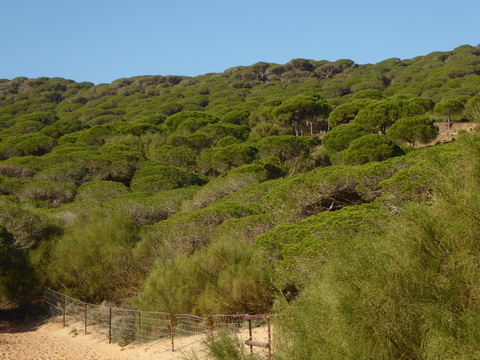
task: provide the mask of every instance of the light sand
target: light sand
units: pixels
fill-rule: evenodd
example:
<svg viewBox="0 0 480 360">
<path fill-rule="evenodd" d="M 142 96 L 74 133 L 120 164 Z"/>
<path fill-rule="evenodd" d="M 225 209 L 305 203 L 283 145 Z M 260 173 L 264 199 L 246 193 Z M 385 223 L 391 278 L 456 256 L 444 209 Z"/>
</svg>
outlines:
<svg viewBox="0 0 480 360">
<path fill-rule="evenodd" d="M 154 359 L 158 360 L 187 359 L 187 355 L 194 351 L 200 359 L 206 359 L 205 353 L 204 336 L 195 336 L 180 338 L 175 338 L 175 352 L 171 352 L 171 339 L 166 339 L 144 344 L 132 344 L 122 347 L 116 344 L 108 344 L 108 340 L 105 336 L 94 331 L 88 334 L 84 334 L 81 324 L 64 327 L 56 322 L 48 322 L 29 329 L 18 329 L 14 332 L 3 332 L 0 328 L 0 360 L 7 360 L 93 360 Z M 254 340 L 261 341 L 266 341 L 268 331 L 264 327 L 254 329 Z M 239 335 L 242 341 L 248 339 L 248 331 L 243 330 Z"/>
</svg>

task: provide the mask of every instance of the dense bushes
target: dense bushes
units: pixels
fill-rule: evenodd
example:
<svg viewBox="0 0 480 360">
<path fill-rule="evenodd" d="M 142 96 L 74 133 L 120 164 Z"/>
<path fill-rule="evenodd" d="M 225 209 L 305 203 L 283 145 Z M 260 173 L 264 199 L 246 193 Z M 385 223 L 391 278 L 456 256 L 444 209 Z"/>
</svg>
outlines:
<svg viewBox="0 0 480 360">
<path fill-rule="evenodd" d="M 32 288 L 35 284 L 32 270 L 25 252 L 23 252 L 15 246 L 13 235 L 9 233 L 4 226 L 0 226 L 0 301 L 18 301 L 21 299 L 28 299 L 28 297 L 32 292 Z"/>
<path fill-rule="evenodd" d="M 368 236 L 352 240 L 347 238 L 338 244 L 339 250 L 332 252 L 316 277 L 292 305 L 277 308 L 281 314 L 277 328 L 282 334 L 281 339 L 285 340 L 279 347 L 284 358 L 329 358 L 348 359 L 362 357 L 367 353 L 374 358 L 473 358 L 479 356 L 476 344 L 479 339 L 476 323 L 480 317 L 477 300 L 480 289 L 478 282 L 478 232 L 480 228 L 477 215 L 478 203 L 477 189 L 479 184 L 478 169 L 479 153 L 477 139 L 472 147 L 467 147 L 466 151 L 475 155 L 462 165 L 466 171 L 462 171 L 448 163 L 442 162 L 437 169 L 437 199 L 432 206 L 412 204 L 406 207 L 401 217 L 385 228 L 381 236 Z"/>
<path fill-rule="evenodd" d="M 135 292 L 136 281 L 139 274 L 132 259 L 131 251 L 138 240 L 139 230 L 130 217 L 119 211 L 105 214 L 97 211 L 86 217 L 80 217 L 66 229 L 64 234 L 57 239 L 53 244 L 51 264 L 48 269 L 50 280 L 60 285 L 70 294 L 92 301 L 97 301 L 105 299 L 119 300 L 127 295 Z"/>
<path fill-rule="evenodd" d="M 466 47 L 407 60 L 390 59 L 378 64 L 359 65 L 348 59 L 335 62 L 295 59 L 284 65 L 263 63 L 229 69 L 222 74 L 207 74 L 193 78 L 153 76 L 125 79 L 97 86 L 55 78 L 0 80 L 0 226 L 0 293 L 9 298 L 43 283 L 90 301 L 106 300 L 147 309 L 201 314 L 263 312 L 277 310 L 278 357 L 286 359 L 335 358 L 466 358 L 475 352 L 477 313 L 477 190 L 478 139 L 467 137 L 473 146 L 462 146 L 466 139 L 417 150 L 416 145 L 433 141 L 438 132 L 433 123 L 443 117 L 452 121 L 478 120 L 478 48 Z M 26 279 L 16 292 L 13 279 Z"/>
<path fill-rule="evenodd" d="M 382 135 L 370 134 L 361 137 L 353 141 L 345 151 L 344 149 L 340 155 L 341 159 L 344 163 L 352 165 L 357 164 L 364 164 L 373 161 L 382 161 L 392 157 L 398 156 L 404 154 L 403 150 L 391 140 Z"/>
<path fill-rule="evenodd" d="M 271 292 L 266 269 L 261 261 L 249 245 L 235 241 L 214 242 L 207 248 L 202 248 L 190 256 L 186 255 L 181 255 L 171 259 L 159 259 L 147 279 L 145 289 L 137 301 L 137 305 L 141 308 L 147 310 L 180 312 L 185 311 L 198 314 L 262 313 L 268 310 L 271 304 Z"/>
</svg>

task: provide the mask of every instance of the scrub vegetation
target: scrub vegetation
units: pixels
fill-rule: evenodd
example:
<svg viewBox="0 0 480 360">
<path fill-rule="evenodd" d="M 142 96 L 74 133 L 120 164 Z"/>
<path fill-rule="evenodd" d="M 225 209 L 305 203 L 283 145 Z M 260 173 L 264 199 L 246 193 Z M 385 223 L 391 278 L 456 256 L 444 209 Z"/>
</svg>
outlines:
<svg viewBox="0 0 480 360">
<path fill-rule="evenodd" d="M 446 143 L 439 137 L 440 124 L 449 133 L 462 124 L 480 121 L 480 47 L 464 45 L 452 50 L 408 59 L 388 59 L 376 64 L 360 65 L 345 59 L 334 62 L 296 59 L 282 65 L 262 62 L 195 77 L 171 76 L 142 76 L 117 80 L 109 84 L 78 83 L 63 78 L 0 79 L 0 298 L 2 302 L 27 301 L 46 285 L 89 302 L 108 302 L 140 309 L 206 315 L 217 313 L 275 313 L 276 355 L 279 359 L 479 359 L 480 287 L 479 277 L 480 235 L 480 138 L 475 130 L 453 135 L 457 140 Z M 240 347 L 224 338 L 210 352 L 218 358 L 247 358 Z"/>
</svg>

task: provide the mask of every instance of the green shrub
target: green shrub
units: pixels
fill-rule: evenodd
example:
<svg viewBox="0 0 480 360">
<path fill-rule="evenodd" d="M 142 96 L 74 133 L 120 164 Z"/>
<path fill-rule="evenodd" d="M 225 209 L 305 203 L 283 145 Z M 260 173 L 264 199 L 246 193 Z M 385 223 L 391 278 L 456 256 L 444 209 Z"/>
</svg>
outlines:
<svg viewBox="0 0 480 360">
<path fill-rule="evenodd" d="M 29 167 L 5 161 L 0 163 L 0 175 L 6 176 L 8 177 L 21 178 L 30 177 L 34 175 L 35 174 L 35 170 L 34 170 Z"/>
<path fill-rule="evenodd" d="M 129 193 L 130 191 L 128 187 L 121 183 L 112 181 L 93 181 L 84 184 L 79 187 L 76 192 L 75 201 L 87 201 L 102 202 L 114 199 L 122 196 Z"/>
<path fill-rule="evenodd" d="M 190 119 L 194 119 L 206 121 L 206 123 L 214 123 L 219 120 L 215 117 L 203 112 L 193 111 L 183 111 L 170 116 L 165 120 L 165 126 L 172 132 L 176 131 L 180 124 Z"/>
<path fill-rule="evenodd" d="M 192 200 L 187 202 L 184 206 L 184 210 L 192 210 L 202 208 L 215 201 L 232 194 L 248 186 L 260 183 L 269 179 L 270 175 L 268 170 L 260 165 L 255 164 L 246 165 L 240 166 L 229 171 L 225 177 L 214 179 L 200 189 L 195 195 Z"/>
<path fill-rule="evenodd" d="M 87 127 L 86 125 L 79 120 L 71 120 L 61 119 L 48 126 L 44 127 L 40 132 L 45 135 L 54 138 L 58 139 L 64 135 L 74 133 L 83 129 Z"/>
<path fill-rule="evenodd" d="M 250 246 L 234 240 L 213 243 L 207 248 L 200 249 L 192 255 L 180 255 L 171 260 L 159 259 L 147 279 L 144 290 L 136 302 L 141 309 L 161 311 L 170 311 L 178 313 L 193 313 L 202 315 L 214 314 L 257 313 L 265 312 L 271 304 L 271 293 L 265 270 L 259 258 L 255 255 Z"/>
<path fill-rule="evenodd" d="M 16 303 L 20 303 L 33 292 L 34 280 L 31 267 L 25 253 L 16 247 L 13 235 L 7 231 L 5 227 L 0 225 L 0 301 L 5 302 L 11 301 Z"/>
<path fill-rule="evenodd" d="M 338 152 L 348 148 L 351 142 L 359 138 L 368 134 L 366 130 L 358 124 L 352 123 L 348 123 L 336 127 L 329 131 L 322 139 L 322 143 L 326 150 L 330 152 Z"/>
<path fill-rule="evenodd" d="M 392 157 L 403 155 L 404 153 L 402 149 L 392 141 L 383 135 L 377 134 L 369 134 L 361 137 L 353 141 L 348 148 L 339 153 L 340 158 L 344 163 L 352 165 L 357 164 L 364 164 L 373 161 L 382 161 Z"/>
<path fill-rule="evenodd" d="M 51 182 L 33 182 L 24 186 L 18 196 L 21 200 L 42 201 L 48 201 L 52 206 L 57 207 L 64 203 L 72 201 L 74 196 L 76 185 L 71 183 Z"/>
<path fill-rule="evenodd" d="M 258 159 L 258 151 L 256 147 L 242 143 L 225 146 L 220 148 L 206 149 L 202 151 L 197 158 L 198 169 L 204 174 L 222 174 L 233 168 L 250 163 L 257 159 Z"/>
<path fill-rule="evenodd" d="M 65 162 L 50 167 L 38 173 L 36 177 L 38 180 L 45 181 L 57 182 L 70 183 L 68 182 L 79 184 L 82 182 L 87 173 L 87 169 L 85 166 L 72 162 Z"/>
<path fill-rule="evenodd" d="M 33 211 L 24 209 L 15 204 L 7 205 L 0 206 L 0 223 L 14 236 L 15 242 L 15 246 L 18 248 L 27 249 L 33 247 L 41 240 L 52 234 L 55 230 L 50 221 L 44 216 Z"/>
<path fill-rule="evenodd" d="M 436 200 L 431 206 L 412 204 L 403 209 L 402 216 L 388 225 L 380 236 L 344 241 L 339 249 L 329 256 L 316 277 L 293 304 L 278 307 L 280 314 L 276 328 L 279 340 L 277 348 L 283 358 L 324 358 L 347 359 L 369 357 L 379 359 L 477 358 L 480 354 L 477 345 L 480 338 L 477 325 L 480 318 L 480 311 L 476 300 L 480 293 L 478 259 L 480 225 L 478 221 L 479 197 L 476 190 L 479 186 L 478 165 L 480 152 L 477 140 L 464 148 L 464 157 L 458 158 L 456 164 L 440 161 L 436 169 Z"/>
<path fill-rule="evenodd" d="M 187 187 L 197 185 L 203 185 L 207 182 L 204 177 L 180 168 L 164 165 L 153 161 L 149 161 L 144 164 L 135 174 L 131 184 L 132 191 L 153 193 L 165 190 L 170 190 L 183 187 Z"/>
<path fill-rule="evenodd" d="M 167 260 L 174 258 L 178 255 L 192 255 L 196 250 L 206 246 L 210 243 L 216 227 L 225 221 L 232 218 L 240 218 L 261 213 L 261 209 L 255 204 L 243 204 L 239 202 L 234 202 L 222 201 L 211 205 L 202 209 L 186 212 L 180 212 L 171 216 L 167 219 L 159 222 L 145 232 L 141 241 L 135 249 L 135 255 L 148 273 L 155 259 L 160 258 Z"/>
<path fill-rule="evenodd" d="M 176 147 L 171 145 L 166 145 L 159 147 L 150 153 L 148 157 L 160 163 L 171 166 L 176 167 L 188 169 L 194 166 L 195 162 L 195 158 L 193 154 L 189 151 L 183 148 Z"/>
<path fill-rule="evenodd" d="M 95 211 L 86 217 L 79 217 L 69 226 L 65 230 L 64 234 L 58 238 L 53 248 L 51 263 L 49 270 L 50 281 L 56 286 L 61 286 L 67 288 L 69 294 L 87 300 L 85 301 L 119 300 L 133 294 L 136 285 L 138 273 L 131 255 L 131 251 L 138 239 L 139 230 L 130 217 L 119 211 L 106 213 Z"/>
<path fill-rule="evenodd" d="M 121 208 L 124 212 L 132 217 L 137 224 L 144 225 L 151 225 L 165 219 L 179 211 L 182 207 L 183 203 L 191 199 L 198 190 L 194 185 L 192 187 L 159 192 L 153 195 L 139 193 L 135 193 L 115 199 L 108 204 L 117 208 Z"/>
<path fill-rule="evenodd" d="M 439 128 L 434 125 L 434 121 L 430 120 L 426 114 L 412 117 L 401 118 L 390 127 L 387 132 L 387 136 L 396 141 L 410 144 L 412 147 L 419 143 L 424 144 L 431 142 L 436 138 L 439 132 Z"/>
<path fill-rule="evenodd" d="M 56 140 L 48 136 L 43 135 L 39 133 L 32 134 L 27 134 L 12 136 L 0 142 L 0 159 L 7 159 L 16 156 L 25 156 L 30 155 L 41 156 L 51 151 L 57 144 Z"/>
</svg>

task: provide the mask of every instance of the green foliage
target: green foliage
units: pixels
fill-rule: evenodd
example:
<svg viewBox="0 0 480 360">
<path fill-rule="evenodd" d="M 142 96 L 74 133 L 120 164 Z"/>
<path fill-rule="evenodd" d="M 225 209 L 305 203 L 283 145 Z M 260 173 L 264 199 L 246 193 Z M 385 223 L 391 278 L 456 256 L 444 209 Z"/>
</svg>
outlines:
<svg viewBox="0 0 480 360">
<path fill-rule="evenodd" d="M 2 132 L 2 135 L 6 135 L 10 136 L 24 134 L 35 133 L 41 130 L 45 125 L 42 123 L 38 121 L 23 121 L 21 122 L 16 124 L 10 127 Z"/>
<path fill-rule="evenodd" d="M 397 147 L 379 132 L 404 143 L 418 144 L 434 137 L 433 115 L 451 120 L 478 120 L 477 99 L 480 88 L 478 47 L 462 46 L 447 52 L 438 52 L 410 59 L 389 59 L 376 64 L 354 64 L 352 60 L 326 61 L 294 59 L 286 64 L 259 63 L 195 77 L 163 76 L 141 76 L 98 85 L 56 78 L 0 80 L 0 223 L 13 235 L 14 243 L 8 242 L 0 261 L 22 254 L 13 269 L 34 267 L 36 279 L 28 272 L 6 271 L 9 279 L 26 279 L 30 289 L 40 284 L 73 289 L 72 293 L 96 301 L 110 296 L 117 301 L 140 293 L 146 297 L 145 278 L 169 293 L 182 288 L 168 300 L 199 312 L 267 311 L 275 290 L 289 300 L 298 299 L 298 322 L 290 327 L 299 336 L 279 345 L 285 359 L 308 358 L 478 358 L 461 334 L 478 320 L 444 309 L 457 300 L 475 302 L 467 291 L 452 299 L 442 292 L 447 287 L 475 292 L 475 282 L 468 278 L 469 269 L 456 270 L 455 266 L 474 263 L 476 249 L 466 244 L 456 263 L 452 256 L 461 249 L 442 243 L 447 235 L 436 238 L 446 251 L 431 268 L 428 260 L 413 261 L 425 236 L 412 238 L 423 232 L 403 218 L 405 201 L 429 205 L 428 229 L 435 229 L 435 220 L 448 218 L 458 229 L 439 221 L 438 227 L 465 242 L 475 230 L 476 188 L 465 183 L 476 177 L 464 169 L 475 167 L 462 160 L 476 152 L 461 135 L 455 142 L 419 149 L 404 146 L 408 155 L 358 166 L 329 166 L 338 163 L 355 164 L 401 154 Z M 399 292 L 406 290 L 413 297 L 433 291 L 422 304 L 426 312 L 415 311 L 416 319 L 411 329 L 422 328 L 414 337 L 390 325 L 413 308 Z M 435 179 L 445 168 L 449 175 L 440 182 L 449 185 L 456 171 L 461 179 L 453 189 L 435 187 Z M 408 353 L 402 340 L 421 339 L 422 352 Z M 155 308 L 155 291 L 150 292 L 144 306 Z M 449 204 L 452 195 L 452 211 L 439 211 L 439 200 Z M 28 289 L 19 282 L 17 291 L 8 279 L 9 294 Z M 323 311 L 339 305 L 341 311 L 330 317 Z M 408 284 L 412 283 L 433 285 L 426 291 Z M 361 290 L 353 289 L 345 278 L 355 279 Z M 256 305 L 248 304 L 248 289 L 253 291 Z M 386 220 L 398 225 L 391 231 L 383 227 Z M 400 351 L 388 353 L 393 338 Z M 417 267 L 423 270 L 423 278 L 411 276 Z M 446 265 L 450 266 L 438 276 L 429 276 Z M 374 135 L 365 138 L 358 124 Z M 391 238 L 390 232 L 397 232 L 405 239 Z M 464 356 L 452 342 L 467 349 Z M 460 203 L 470 210 L 464 217 Z M 398 272 L 387 268 L 398 263 Z M 404 318 L 398 324 L 413 324 Z M 323 138 L 323 146 L 312 140 Z M 354 313 L 347 322 L 343 316 Z M 388 340 L 377 334 L 388 333 Z"/>
<path fill-rule="evenodd" d="M 58 116 L 54 113 L 52 112 L 40 111 L 36 111 L 31 113 L 18 116 L 16 120 L 17 123 L 28 121 L 37 121 L 47 125 L 49 125 L 53 123 L 58 120 Z"/>
<path fill-rule="evenodd" d="M 32 276 L 32 269 L 24 252 L 15 247 L 13 235 L 7 231 L 7 230 L 4 226 L 0 226 L 0 301 L 10 301 L 19 302 L 29 295 L 33 289 L 31 288 L 34 283 Z"/>
<path fill-rule="evenodd" d="M 355 93 L 352 97 L 353 100 L 364 99 L 369 99 L 380 100 L 384 98 L 382 92 L 376 89 L 369 89 L 367 90 L 361 90 Z"/>
<path fill-rule="evenodd" d="M 1 175 L 3 176 L 0 176 L 0 194 L 3 195 L 18 195 L 25 183 L 26 182 L 20 179 L 5 176 Z"/>
<path fill-rule="evenodd" d="M 72 201 L 75 193 L 75 184 L 59 182 L 33 182 L 24 186 L 19 194 L 19 198 L 22 200 L 41 201 L 48 201 L 53 207 L 57 207 L 64 203 Z"/>
<path fill-rule="evenodd" d="M 164 190 L 170 190 L 183 187 L 187 187 L 197 185 L 203 185 L 208 181 L 202 176 L 180 168 L 164 165 L 160 163 L 152 161 L 149 161 L 144 163 L 142 167 L 138 170 L 136 172 L 131 184 L 131 189 L 135 191 L 152 193 Z"/>
<path fill-rule="evenodd" d="M 476 95 L 469 99 L 465 106 L 466 113 L 469 118 L 473 121 L 477 122 L 480 121 L 480 95 Z"/>
<path fill-rule="evenodd" d="M 195 158 L 192 153 L 183 148 L 176 147 L 171 145 L 165 145 L 160 147 L 159 147 L 153 151 L 148 155 L 149 158 L 163 164 L 176 167 L 188 169 L 192 168 L 195 164 Z"/>
<path fill-rule="evenodd" d="M 40 132 L 45 135 L 57 139 L 64 135 L 76 132 L 86 128 L 86 125 L 79 120 L 74 119 L 70 120 L 65 119 L 61 119 L 48 126 L 44 127 Z"/>
<path fill-rule="evenodd" d="M 354 123 L 349 123 L 347 124 L 343 124 L 334 128 L 326 134 L 324 136 L 322 139 L 322 143 L 326 150 L 330 152 L 338 152 L 348 148 L 351 142 L 363 136 L 367 135 L 367 131 L 359 125 Z"/>
<path fill-rule="evenodd" d="M 54 230 L 53 226 L 45 216 L 33 211 L 24 209 L 16 204 L 3 204 L 0 208 L 0 223 L 14 236 L 15 242 L 15 246 L 18 248 L 27 249 L 35 246 L 38 242 L 52 234 Z"/>
<path fill-rule="evenodd" d="M 15 158 L 10 160 L 4 161 L 0 163 L 0 174 L 8 177 L 21 178 L 26 178 L 31 177 L 35 174 L 35 170 L 29 167 L 16 163 Z"/>
<path fill-rule="evenodd" d="M 207 248 L 198 249 L 192 256 L 181 255 L 172 260 L 159 259 L 147 279 L 144 290 L 137 301 L 137 306 L 145 310 L 168 311 L 179 313 L 192 313 L 203 315 L 222 313 L 226 314 L 243 313 L 261 313 L 267 310 L 271 302 L 271 293 L 266 274 L 266 270 L 250 246 L 234 240 L 213 243 Z"/>
<path fill-rule="evenodd" d="M 438 127 L 434 125 L 434 122 L 424 115 L 420 115 L 412 117 L 401 118 L 390 127 L 387 132 L 387 136 L 393 140 L 399 142 L 405 142 L 413 146 L 418 143 L 425 144 L 434 140 L 437 136 L 439 132 Z"/>
<path fill-rule="evenodd" d="M 240 144 L 234 144 L 223 147 L 203 150 L 197 158 L 198 169 L 204 174 L 210 175 L 215 174 L 222 174 L 233 168 L 250 163 L 257 159 L 258 159 L 258 149 L 253 146 L 242 143 Z"/>
<path fill-rule="evenodd" d="M 121 183 L 112 181 L 91 181 L 80 186 L 77 190 L 75 198 L 76 201 L 85 201 L 102 202 L 110 200 L 115 198 L 120 197 L 126 194 L 130 191 L 128 187 Z"/>
<path fill-rule="evenodd" d="M 476 214 L 479 200 L 475 190 L 478 186 L 478 145 L 476 140 L 474 145 L 466 148 L 465 154 L 473 154 L 467 162 L 460 158 L 461 171 L 452 164 L 438 163 L 437 176 L 437 199 L 433 205 L 409 205 L 401 216 L 379 236 L 344 242 L 342 248 L 332 254 L 322 267 L 318 275 L 292 305 L 277 308 L 281 312 L 276 328 L 282 339 L 277 347 L 285 358 L 334 358 L 341 359 L 362 358 L 366 352 L 373 358 L 385 359 L 404 358 L 426 359 L 431 358 L 457 358 L 468 359 L 478 357 L 477 343 L 479 338 L 477 323 L 480 313 L 475 299 L 480 289 L 478 282 L 478 220 Z"/>
<path fill-rule="evenodd" d="M 332 127 L 334 127 L 351 122 L 361 110 L 371 103 L 373 99 L 372 100 L 361 98 L 356 98 L 355 96 L 354 100 L 349 101 L 337 107 L 329 114 L 328 121 Z M 362 92 L 356 93 L 358 94 Z"/>
<path fill-rule="evenodd" d="M 379 183 L 389 178 L 403 165 L 401 161 L 390 160 L 382 163 L 372 163 L 361 167 L 335 166 L 315 169 L 307 173 L 294 176 L 286 179 L 267 182 L 269 192 L 258 200 L 273 215 L 285 223 L 295 222 L 324 211 L 334 211 L 349 206 L 357 205 L 372 201 L 381 195 Z"/>
<path fill-rule="evenodd" d="M 226 176 L 211 181 L 200 189 L 195 195 L 191 201 L 184 205 L 184 209 L 191 210 L 202 208 L 215 201 L 232 194 L 248 186 L 260 183 L 267 180 L 271 177 L 271 171 L 265 167 L 257 164 L 246 165 L 240 166 L 229 171 Z"/>
<path fill-rule="evenodd" d="M 38 156 L 43 155 L 51 151 L 56 145 L 56 140 L 50 137 L 37 133 L 32 134 L 23 134 L 9 137 L 0 142 L 0 159 L 7 159 L 16 156 L 22 156 L 33 155 Z"/>
<path fill-rule="evenodd" d="M 385 134 L 388 128 L 396 122 L 400 118 L 423 114 L 426 111 L 423 104 L 413 98 L 408 99 L 399 97 L 374 102 L 368 105 L 356 114 L 354 121 L 372 133 L 380 133 Z"/>
<path fill-rule="evenodd" d="M 128 194 L 115 199 L 104 205 L 121 209 L 133 219 L 138 225 L 152 225 L 162 220 L 166 219 L 180 210 L 185 202 L 191 199 L 199 190 L 193 185 L 192 187 L 159 192 L 153 195 L 149 195 L 149 193 L 138 193 Z"/>
<path fill-rule="evenodd" d="M 170 132 L 176 131 L 180 124 L 190 119 L 203 120 L 205 124 L 210 123 L 214 123 L 219 120 L 215 117 L 203 112 L 193 111 L 183 111 L 170 116 L 165 120 L 165 125 Z"/>
<path fill-rule="evenodd" d="M 145 154 L 149 153 L 158 147 L 163 146 L 167 140 L 167 136 L 165 132 L 159 132 L 157 133 L 149 133 L 137 136 L 130 134 L 115 135 L 107 140 L 107 143 L 111 145 L 120 145 L 127 146 L 133 150 L 141 152 Z"/>
<path fill-rule="evenodd" d="M 250 115 L 250 112 L 246 110 L 232 110 L 226 114 L 221 118 L 221 122 L 224 123 L 228 123 L 238 125 L 248 125 L 248 119 Z"/>
<path fill-rule="evenodd" d="M 341 159 L 344 163 L 353 165 L 356 164 L 364 164 L 373 161 L 382 161 L 392 157 L 403 155 L 404 153 L 402 149 L 392 141 L 383 135 L 377 134 L 369 134 L 361 137 L 353 141 L 348 148 L 342 151 L 339 155 Z"/>
<path fill-rule="evenodd" d="M 49 269 L 49 275 L 53 284 L 63 287 L 70 294 L 89 301 L 120 300 L 128 294 L 133 294 L 136 285 L 138 273 L 130 252 L 138 240 L 139 230 L 130 217 L 119 211 L 111 213 L 95 212 L 88 216 L 79 218 L 65 230 L 65 232 L 54 244 L 51 263 Z"/>
<path fill-rule="evenodd" d="M 210 138 L 215 142 L 216 142 L 223 138 L 228 136 L 232 136 L 244 142 L 248 137 L 250 132 L 250 128 L 245 125 L 238 125 L 228 124 L 216 123 L 205 126 L 196 133 L 205 135 Z"/>
<path fill-rule="evenodd" d="M 423 162 L 419 162 L 419 163 L 405 169 L 400 170 L 390 178 L 381 182 L 380 185 L 382 188 L 382 201 L 394 203 L 394 207 L 404 202 L 425 202 L 427 203 L 431 201 L 434 193 L 434 187 L 435 171 L 428 165 Z"/>
<path fill-rule="evenodd" d="M 259 236 L 255 241 L 255 246 L 262 253 L 265 260 L 273 270 L 271 276 L 277 289 L 281 291 L 286 297 L 291 299 L 317 273 L 319 269 L 338 248 L 343 246 L 343 242 L 366 238 L 382 233 L 383 229 L 381 225 L 386 223 L 389 218 L 378 206 L 371 204 L 363 204 L 365 205 L 349 206 L 333 212 L 327 211 L 293 224 L 287 224 L 281 225 Z"/>
<path fill-rule="evenodd" d="M 109 138 L 113 136 L 118 134 L 118 130 L 110 124 L 104 125 L 98 125 L 86 130 L 82 131 L 78 137 L 77 143 L 84 144 L 89 146 L 100 145 L 104 145 Z"/>
<path fill-rule="evenodd" d="M 331 109 L 330 105 L 325 100 L 319 96 L 314 94 L 309 94 L 307 95 L 301 95 L 288 99 L 279 106 L 274 109 L 272 113 L 277 123 L 282 127 L 291 128 L 295 135 L 313 134 L 322 131 L 326 131 L 326 126 L 320 122 L 326 119 Z"/>
<path fill-rule="evenodd" d="M 271 136 L 263 139 L 256 144 L 259 150 L 261 158 L 264 159 L 273 156 L 278 157 L 284 164 L 287 160 L 298 159 L 307 156 L 315 143 L 310 137 L 300 136 L 285 135 L 283 136 Z"/>
<path fill-rule="evenodd" d="M 218 148 L 236 144 L 238 144 L 242 143 L 242 141 L 232 136 L 227 136 L 217 141 L 218 142 L 214 145 Z"/>
<path fill-rule="evenodd" d="M 216 227 L 225 221 L 232 218 L 240 218 L 261 213 L 259 207 L 254 204 L 243 204 L 239 202 L 220 201 L 202 209 L 186 212 L 181 212 L 170 216 L 167 220 L 161 221 L 144 234 L 143 238 L 135 250 L 135 254 L 146 271 L 148 272 L 155 259 L 160 258 L 165 260 L 174 258 L 180 255 L 191 255 L 197 250 L 207 245 L 211 242 L 214 231 Z"/>
<path fill-rule="evenodd" d="M 256 354 L 248 354 L 245 346 L 240 336 L 231 335 L 221 332 L 213 341 L 207 343 L 207 353 L 209 358 L 219 360 L 252 360 L 265 358 L 263 356 Z M 191 359 L 189 357 L 188 360 L 196 360 L 196 357 Z"/>
<path fill-rule="evenodd" d="M 86 167 L 80 164 L 68 161 L 49 167 L 37 174 L 36 178 L 39 180 L 44 181 L 64 183 L 71 183 L 80 184 L 86 176 L 88 171 Z"/>
<path fill-rule="evenodd" d="M 451 121 L 454 119 L 452 118 L 458 116 L 463 113 L 464 107 L 464 103 L 458 100 L 454 99 L 448 99 L 448 100 L 436 104 L 433 110 L 437 114 L 447 117 L 449 128 L 451 125 Z"/>
</svg>

